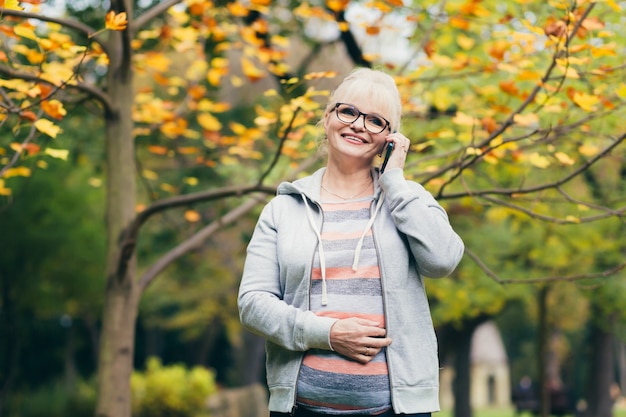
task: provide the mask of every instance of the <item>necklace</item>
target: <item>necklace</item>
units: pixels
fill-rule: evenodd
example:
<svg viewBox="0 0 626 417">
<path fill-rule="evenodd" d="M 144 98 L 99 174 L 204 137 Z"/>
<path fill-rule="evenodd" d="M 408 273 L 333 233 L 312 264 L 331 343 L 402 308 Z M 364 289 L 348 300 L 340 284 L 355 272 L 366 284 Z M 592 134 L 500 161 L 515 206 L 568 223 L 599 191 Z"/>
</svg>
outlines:
<svg viewBox="0 0 626 417">
<path fill-rule="evenodd" d="M 367 184 L 367 186 L 357 193 L 351 196 L 347 197 L 340 195 L 329 190 L 321 184 L 321 188 L 325 191 L 332 195 L 337 197 L 343 200 L 350 200 L 362 194 L 371 186 L 372 182 L 371 182 Z"/>
</svg>

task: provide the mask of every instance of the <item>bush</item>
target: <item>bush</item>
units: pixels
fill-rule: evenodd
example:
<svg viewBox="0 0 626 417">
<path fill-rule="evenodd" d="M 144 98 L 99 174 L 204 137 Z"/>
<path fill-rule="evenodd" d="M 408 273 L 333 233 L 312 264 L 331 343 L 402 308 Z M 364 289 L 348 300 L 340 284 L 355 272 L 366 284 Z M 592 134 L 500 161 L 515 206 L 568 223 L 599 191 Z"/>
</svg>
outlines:
<svg viewBox="0 0 626 417">
<path fill-rule="evenodd" d="M 131 379 L 131 384 L 133 396 L 133 416 L 138 417 L 196 417 L 209 415 L 204 405 L 209 396 L 217 391 L 214 375 L 210 370 L 198 366 L 188 370 L 182 365 L 163 366 L 158 358 L 150 358 L 147 362 L 146 372 L 133 372 Z"/>
<path fill-rule="evenodd" d="M 79 380 L 74 388 L 68 391 L 67 387 L 63 381 L 56 381 L 38 388 L 36 390 L 19 393 L 15 393 L 9 400 L 7 405 L 8 411 L 7 416 L 34 417 L 92 417 L 95 408 L 96 398 L 95 382 Z"/>
</svg>

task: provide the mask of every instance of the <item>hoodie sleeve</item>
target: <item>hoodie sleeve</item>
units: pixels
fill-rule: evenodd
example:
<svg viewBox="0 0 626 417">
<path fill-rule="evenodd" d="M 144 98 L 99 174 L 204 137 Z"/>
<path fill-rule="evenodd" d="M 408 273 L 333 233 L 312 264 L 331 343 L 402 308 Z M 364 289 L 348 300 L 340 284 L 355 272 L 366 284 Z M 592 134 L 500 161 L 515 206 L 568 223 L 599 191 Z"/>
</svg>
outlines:
<svg viewBox="0 0 626 417">
<path fill-rule="evenodd" d="M 464 251 L 464 243 L 451 226 L 446 212 L 437 202 L 432 195 L 419 184 L 405 179 L 401 169 L 396 168 L 386 172 L 379 179 L 380 186 L 383 190 L 394 221 L 398 230 L 407 236 L 410 248 L 417 263 L 421 274 L 433 278 L 442 277 L 451 274 L 462 258 Z"/>
<path fill-rule="evenodd" d="M 241 323 L 248 329 L 289 350 L 296 351 L 303 351 L 313 348 L 331 350 L 329 339 L 331 326 L 336 320 L 331 318 L 321 317 L 303 308 L 298 308 L 284 301 L 285 281 L 288 277 L 281 278 L 281 264 L 290 260 L 280 260 L 278 245 L 280 237 L 280 231 L 276 219 L 280 218 L 276 205 L 270 202 L 261 213 L 248 248 L 238 295 L 238 305 Z M 294 229 L 286 226 L 284 233 L 295 233 Z M 293 212 L 285 215 L 294 216 Z"/>
</svg>

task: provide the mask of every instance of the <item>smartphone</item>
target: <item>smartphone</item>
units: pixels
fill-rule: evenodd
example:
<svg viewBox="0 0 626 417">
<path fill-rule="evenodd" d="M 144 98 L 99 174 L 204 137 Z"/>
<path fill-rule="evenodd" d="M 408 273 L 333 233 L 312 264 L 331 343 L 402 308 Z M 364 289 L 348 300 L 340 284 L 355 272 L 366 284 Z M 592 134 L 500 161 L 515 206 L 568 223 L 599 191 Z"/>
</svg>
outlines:
<svg viewBox="0 0 626 417">
<path fill-rule="evenodd" d="M 380 171 L 381 175 L 384 171 L 389 159 L 394 147 L 394 142 L 388 142 L 385 146 L 383 151 L 384 153 L 384 157 L 383 161 L 381 165 Z"/>
</svg>

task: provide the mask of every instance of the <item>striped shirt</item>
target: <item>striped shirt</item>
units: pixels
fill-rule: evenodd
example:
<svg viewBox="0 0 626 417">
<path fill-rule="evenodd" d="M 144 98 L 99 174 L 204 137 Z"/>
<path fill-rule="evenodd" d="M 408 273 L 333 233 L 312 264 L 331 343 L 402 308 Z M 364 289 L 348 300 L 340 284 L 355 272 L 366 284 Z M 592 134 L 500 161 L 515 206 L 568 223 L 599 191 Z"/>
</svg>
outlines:
<svg viewBox="0 0 626 417">
<path fill-rule="evenodd" d="M 366 234 L 361 251 L 361 256 L 357 271 L 351 269 L 357 243 L 369 221 L 371 198 L 343 202 L 323 202 L 324 221 L 321 235 L 326 261 L 326 272 L 328 304 L 323 306 L 321 300 L 322 293 L 321 286 L 322 277 L 318 252 L 315 256 L 312 273 L 311 310 L 318 315 L 338 318 L 359 317 L 377 321 L 384 327 L 383 301 L 378 261 L 371 230 Z M 297 402 L 299 406 L 320 413 L 340 415 L 359 414 L 375 414 L 391 407 L 388 371 L 384 349 L 365 365 L 344 357 L 332 351 L 314 349 L 305 353 L 297 384 Z"/>
</svg>

